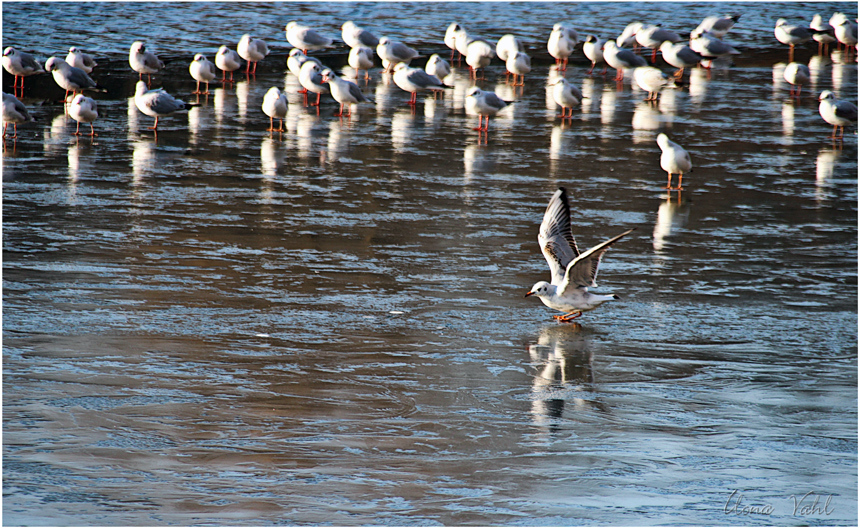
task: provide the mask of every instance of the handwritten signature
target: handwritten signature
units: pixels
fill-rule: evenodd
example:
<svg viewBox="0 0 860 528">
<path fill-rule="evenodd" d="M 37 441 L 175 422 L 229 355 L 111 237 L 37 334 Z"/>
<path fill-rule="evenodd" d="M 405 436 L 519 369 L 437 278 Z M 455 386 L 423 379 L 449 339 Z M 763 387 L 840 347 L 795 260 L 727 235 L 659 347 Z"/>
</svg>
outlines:
<svg viewBox="0 0 860 528">
<path fill-rule="evenodd" d="M 787 497 L 793 501 L 793 507 L 792 516 L 803 517 L 815 515 L 830 515 L 834 511 L 831 505 L 833 495 L 829 494 L 824 499 L 821 494 L 810 491 L 803 495 L 792 495 Z M 774 511 L 774 506 L 768 503 L 762 504 L 744 504 L 744 495 L 735 489 L 727 499 L 724 508 L 724 514 L 729 515 L 771 515 Z"/>
</svg>

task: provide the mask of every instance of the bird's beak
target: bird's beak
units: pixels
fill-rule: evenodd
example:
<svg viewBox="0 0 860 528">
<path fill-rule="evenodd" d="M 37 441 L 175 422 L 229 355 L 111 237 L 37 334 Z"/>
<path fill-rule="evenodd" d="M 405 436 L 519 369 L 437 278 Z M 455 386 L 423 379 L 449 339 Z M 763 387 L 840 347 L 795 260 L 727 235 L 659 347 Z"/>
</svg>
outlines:
<svg viewBox="0 0 860 528">
<path fill-rule="evenodd" d="M 529 292 L 525 294 L 524 298 L 526 298 L 534 294 L 534 292 L 533 291 L 529 291 Z"/>
</svg>

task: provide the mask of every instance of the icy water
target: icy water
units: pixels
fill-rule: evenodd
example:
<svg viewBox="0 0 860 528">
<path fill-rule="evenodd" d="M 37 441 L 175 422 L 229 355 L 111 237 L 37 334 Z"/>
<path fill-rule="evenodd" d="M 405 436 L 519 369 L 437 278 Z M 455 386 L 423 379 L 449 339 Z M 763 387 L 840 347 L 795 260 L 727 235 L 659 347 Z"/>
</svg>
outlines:
<svg viewBox="0 0 860 528">
<path fill-rule="evenodd" d="M 3 146 L 3 524 L 8 525 L 690 525 L 857 525 L 857 135 L 853 126 L 838 144 L 818 114 L 816 96 L 823 89 L 857 99 L 857 63 L 840 52 L 817 58 L 814 44 L 798 49 L 797 59 L 810 65 L 814 83 L 793 103 L 781 75 L 789 54 L 772 36 L 776 17 L 798 22 L 841 10 L 856 18 L 856 3 L 618 4 L 327 4 L 3 3 L 3 46 L 13 45 L 41 59 L 79 45 L 102 60 L 93 76 L 109 90 L 93 95 L 99 102 L 98 138 L 77 137 L 50 76 L 27 78 L 24 100 L 36 118 Z M 480 137 L 463 106 L 469 72 L 456 68 L 453 89 L 438 101 L 422 96 L 414 113 L 407 96 L 376 68 L 364 89 L 376 99 L 341 121 L 330 98 L 317 110 L 303 107 L 296 79 L 286 72 L 283 25 L 298 18 L 333 36 L 348 18 L 429 52 L 446 52 L 441 37 L 452 19 L 491 41 L 510 31 L 524 36 L 536 66 L 520 90 L 505 86 L 503 65 L 495 60 L 480 85 L 514 101 Z M 569 19 L 580 32 L 616 36 L 629 21 L 642 18 L 688 33 L 706 14 L 741 11 L 741 23 L 725 38 L 743 51 L 733 65 L 695 71 L 651 106 L 641 90 L 597 75 L 590 78 L 580 50 L 566 74 L 588 97 L 563 125 L 544 85 L 556 73 L 543 46 L 552 23 Z M 549 273 L 535 239 L 547 201 L 560 184 L 573 194 L 574 235 L 586 248 L 632 227 L 638 228 L 606 253 L 596 291 L 622 297 L 568 325 L 555 323 L 548 308 L 523 294 Z M 268 41 L 273 51 L 254 76 L 196 99 L 187 67 L 195 51 L 209 54 L 247 32 Z M 130 99 L 137 76 L 127 68 L 127 47 L 138 38 L 171 62 L 153 83 L 198 106 L 160 121 L 157 140 Z M 682 193 L 666 194 L 655 137 L 661 130 L 690 151 L 695 166 Z M 266 89 L 286 86 L 291 102 L 284 135 L 271 135 L 259 106 Z M 343 49 L 319 55 L 338 70 L 346 63 Z"/>
</svg>

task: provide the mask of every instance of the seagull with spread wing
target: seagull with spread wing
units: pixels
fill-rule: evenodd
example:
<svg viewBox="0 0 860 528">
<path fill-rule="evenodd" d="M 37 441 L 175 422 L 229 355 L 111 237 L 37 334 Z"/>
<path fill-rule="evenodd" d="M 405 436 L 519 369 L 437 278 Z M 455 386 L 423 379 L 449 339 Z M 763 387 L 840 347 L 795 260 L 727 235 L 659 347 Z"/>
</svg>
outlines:
<svg viewBox="0 0 860 528">
<path fill-rule="evenodd" d="M 566 314 L 553 316 L 558 322 L 569 322 L 581 316 L 583 312 L 593 310 L 608 300 L 619 299 L 617 295 L 599 295 L 588 292 L 588 287 L 596 287 L 596 276 L 603 255 L 611 245 L 634 230 L 631 229 L 604 242 L 584 252 L 579 251 L 571 231 L 570 208 L 567 192 L 564 187 L 560 187 L 552 197 L 547 208 L 539 231 L 538 240 L 551 271 L 551 284 L 544 281 L 536 283 L 524 297 L 536 296 L 548 307 Z"/>
</svg>

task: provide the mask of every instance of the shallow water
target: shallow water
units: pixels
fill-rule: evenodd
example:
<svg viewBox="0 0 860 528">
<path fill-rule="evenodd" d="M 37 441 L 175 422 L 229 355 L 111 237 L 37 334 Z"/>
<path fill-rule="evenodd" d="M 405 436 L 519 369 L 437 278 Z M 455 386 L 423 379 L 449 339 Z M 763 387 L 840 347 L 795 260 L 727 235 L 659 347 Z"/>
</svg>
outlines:
<svg viewBox="0 0 860 528">
<path fill-rule="evenodd" d="M 842 143 L 832 143 L 813 94 L 829 88 L 845 99 L 857 94 L 857 65 L 840 54 L 818 59 L 811 46 L 797 53 L 813 69 L 814 85 L 792 104 L 781 76 L 788 54 L 772 38 L 773 19 L 786 15 L 782 4 L 662 4 L 647 13 L 649 21 L 672 15 L 673 27 L 688 30 L 711 11 L 745 13 L 727 38 L 745 52 L 730 66 L 692 71 L 688 82 L 649 107 L 639 89 L 586 73 L 579 50 L 567 75 L 587 96 L 572 122 L 562 126 L 543 86 L 552 75 L 538 36 L 560 18 L 557 4 L 121 4 L 25 4 L 3 4 L 4 42 L 46 58 L 73 43 L 105 54 L 96 138 L 76 137 L 49 77 L 29 78 L 24 100 L 38 119 L 5 144 L 3 160 L 4 525 L 206 524 L 541 525 L 841 525 L 857 523 L 857 137 L 852 127 Z M 520 91 L 504 85 L 503 65 L 495 61 L 481 85 L 517 102 L 493 120 L 489 134 L 480 137 L 462 108 L 469 74 L 459 67 L 445 99 L 421 98 L 414 114 L 406 104 L 408 97 L 376 69 L 366 89 L 376 99 L 341 121 L 329 99 L 318 112 L 302 106 L 296 79 L 284 71 L 283 23 L 296 17 L 332 33 L 347 18 L 440 53 L 443 28 L 452 18 L 493 39 L 508 31 L 527 33 L 537 66 Z M 173 61 L 156 82 L 184 100 L 195 101 L 186 65 L 194 51 L 214 52 L 224 35 L 249 31 L 277 48 L 255 76 L 214 92 L 189 111 L 160 121 L 157 140 L 130 99 L 135 79 L 124 61 L 140 13 L 159 13 L 146 28 L 146 39 Z M 597 291 L 622 296 L 571 325 L 556 324 L 549 309 L 522 294 L 548 274 L 535 237 L 546 203 L 559 184 L 573 193 L 574 232 L 582 248 L 634 227 L 638 228 L 605 255 Z M 583 33 L 604 24 L 614 35 L 641 10 L 634 4 L 564 4 L 561 8 Z M 667 196 L 655 138 L 661 130 L 690 150 L 695 168 L 684 180 L 685 191 Z M 259 105 L 271 85 L 286 86 L 291 97 L 286 134 L 271 136 Z M 793 19 L 806 19 L 857 4 L 791 4 Z M 243 29 L 224 13 L 242 7 Z M 331 65 L 343 65 L 342 52 L 324 54 Z M 409 26 L 419 10 L 427 26 Z"/>
</svg>

